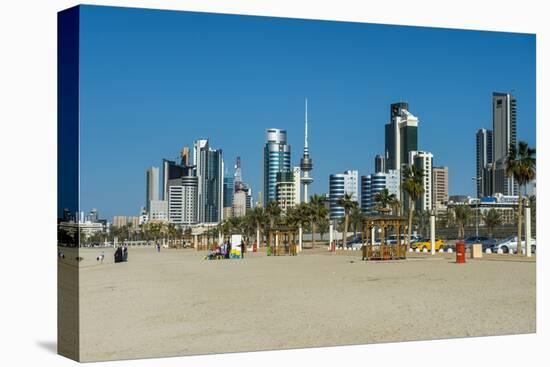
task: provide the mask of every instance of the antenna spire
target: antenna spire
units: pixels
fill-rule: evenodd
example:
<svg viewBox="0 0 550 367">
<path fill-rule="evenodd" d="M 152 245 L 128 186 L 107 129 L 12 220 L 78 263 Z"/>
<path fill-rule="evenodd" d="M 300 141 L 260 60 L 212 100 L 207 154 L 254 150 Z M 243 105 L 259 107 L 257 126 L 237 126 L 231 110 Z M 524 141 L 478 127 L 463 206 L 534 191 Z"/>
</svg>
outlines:
<svg viewBox="0 0 550 367">
<path fill-rule="evenodd" d="M 308 146 L 308 105 L 307 96 L 305 99 L 305 139 L 304 146 L 307 150 Z"/>
</svg>

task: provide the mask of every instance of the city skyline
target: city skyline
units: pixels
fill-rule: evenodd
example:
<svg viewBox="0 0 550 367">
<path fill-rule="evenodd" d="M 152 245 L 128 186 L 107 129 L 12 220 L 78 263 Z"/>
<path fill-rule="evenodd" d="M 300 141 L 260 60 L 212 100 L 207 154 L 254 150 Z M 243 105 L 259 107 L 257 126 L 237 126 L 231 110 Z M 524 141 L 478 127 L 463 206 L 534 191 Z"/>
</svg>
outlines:
<svg viewBox="0 0 550 367">
<path fill-rule="evenodd" d="M 243 157 L 243 174 L 255 194 L 263 190 L 263 151 L 265 129 L 273 127 L 287 130 L 289 143 L 293 151 L 290 167 L 299 166 L 303 148 L 304 97 L 308 97 L 309 151 L 315 161 L 309 195 L 328 192 L 329 174 L 358 169 L 360 176 L 374 173 L 374 155 L 384 153 L 384 125 L 389 122 L 388 105 L 404 100 L 419 120 L 419 147 L 434 154 L 434 166 L 449 166 L 449 194 L 476 194 L 470 177 L 475 176 L 475 143 L 471 136 L 480 128 L 492 128 L 491 94 L 512 91 L 517 100 L 517 137 L 535 147 L 535 39 L 533 35 L 270 18 L 184 13 L 151 12 L 135 9 L 122 13 L 116 8 L 96 14 L 93 7 L 84 7 L 89 22 L 82 27 L 82 65 L 81 134 L 88 138 L 81 142 L 81 209 L 87 212 L 97 207 L 104 218 L 116 215 L 134 215 L 145 205 L 143 172 L 150 166 L 160 166 L 162 158 L 174 159 L 181 148 L 202 137 L 206 138 L 223 151 L 227 163 L 237 156 Z M 405 32 L 408 42 L 399 44 L 399 50 L 410 57 L 405 64 L 388 56 Z M 258 27 L 263 29 L 264 41 L 249 31 Z M 196 50 L 202 57 L 194 58 L 185 50 Z M 92 33 L 88 29 L 96 29 L 100 21 L 104 31 Z M 125 17 L 122 25 L 116 21 L 119 16 Z M 104 60 L 93 55 L 111 55 Z M 223 63 L 215 55 L 223 55 Z M 114 35 L 106 40 L 103 34 Z"/>
</svg>

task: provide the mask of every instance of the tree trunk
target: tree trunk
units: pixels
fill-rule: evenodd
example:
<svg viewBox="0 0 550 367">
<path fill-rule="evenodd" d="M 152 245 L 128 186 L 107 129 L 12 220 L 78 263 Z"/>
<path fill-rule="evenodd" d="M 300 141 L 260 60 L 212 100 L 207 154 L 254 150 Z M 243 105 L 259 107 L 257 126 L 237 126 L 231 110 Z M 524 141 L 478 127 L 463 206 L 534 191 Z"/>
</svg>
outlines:
<svg viewBox="0 0 550 367">
<path fill-rule="evenodd" d="M 347 245 L 347 240 L 348 224 L 348 215 L 345 215 L 344 227 L 343 242 L 342 240 L 343 247 L 344 249 Z"/>
<path fill-rule="evenodd" d="M 522 256 L 522 199 L 521 186 L 519 186 L 518 189 L 518 227 L 517 248 L 517 254 L 518 256 Z M 527 245 L 527 240 L 526 243 Z"/>
<path fill-rule="evenodd" d="M 314 248 L 316 244 L 315 239 L 315 232 L 316 226 L 314 221 L 311 222 L 311 227 L 312 243 L 312 249 Z"/>
<path fill-rule="evenodd" d="M 413 208 L 413 204 L 411 199 L 409 197 L 409 209 L 408 228 L 407 248 L 407 253 L 410 249 L 411 245 L 411 236 L 412 224 Z"/>
</svg>

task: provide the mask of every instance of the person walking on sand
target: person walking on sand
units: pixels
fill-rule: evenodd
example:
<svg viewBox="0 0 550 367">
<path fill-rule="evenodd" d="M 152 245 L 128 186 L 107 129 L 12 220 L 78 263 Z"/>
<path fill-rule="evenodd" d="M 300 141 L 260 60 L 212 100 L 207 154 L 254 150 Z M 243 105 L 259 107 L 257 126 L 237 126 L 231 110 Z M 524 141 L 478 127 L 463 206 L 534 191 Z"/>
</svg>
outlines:
<svg viewBox="0 0 550 367">
<path fill-rule="evenodd" d="M 123 253 L 123 261 L 126 262 L 127 262 L 128 258 L 128 249 L 127 245 L 124 245 L 122 255 Z"/>
<path fill-rule="evenodd" d="M 160 245 L 157 241 L 156 246 L 157 252 L 160 252 Z"/>
<path fill-rule="evenodd" d="M 244 259 L 244 254 L 246 250 L 246 246 L 244 240 L 241 240 L 241 259 Z"/>
</svg>

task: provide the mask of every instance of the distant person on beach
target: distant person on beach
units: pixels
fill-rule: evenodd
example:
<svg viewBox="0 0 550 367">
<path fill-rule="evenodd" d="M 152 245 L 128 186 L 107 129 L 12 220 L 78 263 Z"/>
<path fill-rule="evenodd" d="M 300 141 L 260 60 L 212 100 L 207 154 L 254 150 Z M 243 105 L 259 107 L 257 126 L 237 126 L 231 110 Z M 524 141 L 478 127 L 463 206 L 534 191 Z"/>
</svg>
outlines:
<svg viewBox="0 0 550 367">
<path fill-rule="evenodd" d="M 226 258 L 229 259 L 230 257 L 230 256 L 232 249 L 231 243 L 230 243 L 228 239 L 227 244 L 227 251 Z"/>
<path fill-rule="evenodd" d="M 128 256 L 128 249 L 127 245 L 124 245 L 122 251 L 122 258 L 124 262 L 127 262 Z"/>
<path fill-rule="evenodd" d="M 241 240 L 241 258 L 244 259 L 244 255 L 246 248 L 246 246 L 244 240 Z"/>
<path fill-rule="evenodd" d="M 122 261 L 122 250 L 121 246 L 118 246 L 114 254 L 114 259 L 115 263 L 123 262 Z"/>
<path fill-rule="evenodd" d="M 160 252 L 160 243 L 157 242 L 156 244 L 157 252 Z"/>
</svg>

